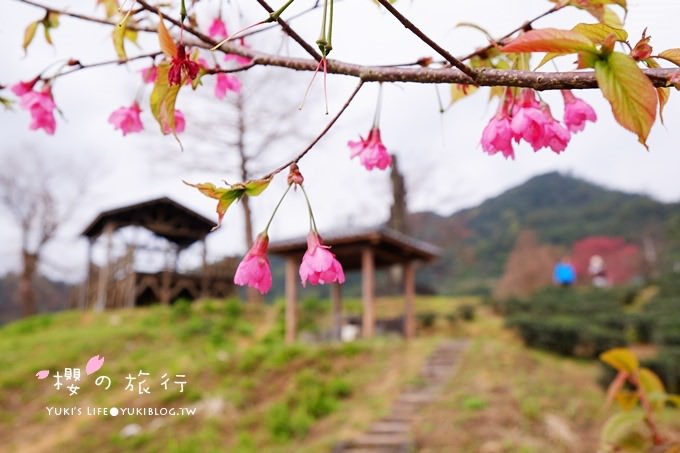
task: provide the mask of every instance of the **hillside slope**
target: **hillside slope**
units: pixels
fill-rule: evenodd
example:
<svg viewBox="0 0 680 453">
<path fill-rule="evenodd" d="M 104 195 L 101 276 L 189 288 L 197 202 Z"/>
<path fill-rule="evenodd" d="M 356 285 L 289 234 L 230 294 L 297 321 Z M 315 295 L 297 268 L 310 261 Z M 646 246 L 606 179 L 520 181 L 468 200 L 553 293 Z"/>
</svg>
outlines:
<svg viewBox="0 0 680 453">
<path fill-rule="evenodd" d="M 602 235 L 621 236 L 632 242 L 639 243 L 647 236 L 668 250 L 677 248 L 677 240 L 671 241 L 667 233 L 680 208 L 679 203 L 665 204 L 646 196 L 611 190 L 577 178 L 554 172 L 535 177 L 520 185 L 484 202 L 478 206 L 457 212 L 447 218 L 428 212 L 411 214 L 410 221 L 415 236 L 430 241 L 444 249 L 442 260 L 421 272 L 421 284 L 445 293 L 457 292 L 488 287 L 502 272 L 505 261 L 521 230 L 534 230 L 542 242 L 569 248 L 573 242 L 590 235 Z"/>
</svg>

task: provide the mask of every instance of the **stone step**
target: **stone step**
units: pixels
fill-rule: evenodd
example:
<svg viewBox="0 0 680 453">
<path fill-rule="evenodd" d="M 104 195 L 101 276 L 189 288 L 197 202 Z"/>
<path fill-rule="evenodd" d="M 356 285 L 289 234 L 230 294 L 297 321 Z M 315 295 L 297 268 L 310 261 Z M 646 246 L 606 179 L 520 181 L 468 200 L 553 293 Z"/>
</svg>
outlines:
<svg viewBox="0 0 680 453">
<path fill-rule="evenodd" d="M 411 427 L 409 423 L 402 421 L 380 421 L 375 423 L 369 428 L 368 433 L 408 433 Z"/>
<path fill-rule="evenodd" d="M 403 434 L 380 434 L 376 433 L 374 434 L 362 434 L 346 443 L 346 447 L 379 448 L 388 448 L 396 446 L 403 446 L 410 445 L 411 439 L 409 435 Z"/>
</svg>

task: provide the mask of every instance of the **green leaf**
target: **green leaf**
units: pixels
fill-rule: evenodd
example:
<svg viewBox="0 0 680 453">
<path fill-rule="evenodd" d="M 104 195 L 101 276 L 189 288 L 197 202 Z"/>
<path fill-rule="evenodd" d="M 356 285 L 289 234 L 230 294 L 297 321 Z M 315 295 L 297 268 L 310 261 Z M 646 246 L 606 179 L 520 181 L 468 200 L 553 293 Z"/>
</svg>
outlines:
<svg viewBox="0 0 680 453">
<path fill-rule="evenodd" d="M 592 41 L 582 34 L 571 30 L 563 30 L 551 28 L 532 30 L 519 36 L 517 38 L 501 48 L 502 52 L 550 52 L 563 54 L 574 53 L 581 51 L 596 53 L 597 51 Z"/>
<path fill-rule="evenodd" d="M 31 43 L 35 36 L 40 21 L 36 21 L 30 23 L 26 28 L 24 32 L 24 37 L 22 45 L 25 53 L 28 47 Z"/>
<path fill-rule="evenodd" d="M 617 52 L 613 52 L 604 59 L 595 62 L 595 71 L 598 84 L 604 96 L 609 102 L 616 120 L 625 128 L 636 134 L 640 143 L 647 147 L 646 142 L 650 131 L 656 117 L 658 98 L 656 90 L 651 82 L 630 56 Z"/>
<path fill-rule="evenodd" d="M 175 127 L 175 106 L 177 97 L 182 84 L 170 86 L 168 80 L 169 64 L 164 62 L 157 67 L 157 75 L 152 92 L 150 96 L 150 109 L 152 114 L 159 124 L 162 133 L 167 133 L 163 130 L 165 124 L 176 138 Z"/>
<path fill-rule="evenodd" d="M 0 97 L 0 102 L 6 110 L 12 110 L 12 108 L 14 101 L 11 100 L 3 97 Z"/>
<path fill-rule="evenodd" d="M 643 421 L 645 415 L 643 411 L 638 410 L 633 411 L 619 412 L 608 419 L 601 432 L 600 442 L 601 446 L 630 447 L 637 446 L 644 440 L 640 438 L 640 432 L 644 427 Z"/>
<path fill-rule="evenodd" d="M 210 198 L 218 200 L 216 211 L 218 215 L 218 221 L 215 229 L 220 227 L 223 218 L 226 212 L 233 202 L 245 195 L 254 196 L 261 194 L 267 187 L 273 178 L 271 177 L 263 179 L 253 180 L 242 183 L 233 184 L 228 187 L 218 187 L 211 183 L 199 183 L 195 184 L 183 181 L 187 185 L 198 189 L 201 193 Z"/>
<path fill-rule="evenodd" d="M 610 35 L 614 35 L 619 42 L 625 42 L 628 38 L 628 33 L 624 30 L 620 28 L 615 28 L 602 23 L 594 24 L 590 24 L 581 23 L 572 28 L 572 30 L 586 36 L 591 41 L 596 44 L 602 44 Z"/>
<path fill-rule="evenodd" d="M 117 0 L 97 0 L 97 4 L 100 4 L 104 5 L 106 14 L 106 18 L 109 19 L 113 17 L 118 13 L 119 7 Z"/>
<path fill-rule="evenodd" d="M 113 42 L 115 50 L 119 60 L 127 60 L 127 56 L 124 45 L 125 37 L 127 30 L 127 24 L 129 19 L 129 15 L 121 22 L 114 27 L 113 35 Z"/>
<path fill-rule="evenodd" d="M 600 360 L 608 364 L 617 370 L 633 374 L 639 369 L 639 361 L 633 352 L 626 348 L 615 348 L 604 352 L 600 356 Z"/>
<path fill-rule="evenodd" d="M 680 66 L 680 48 L 675 48 L 673 49 L 669 49 L 662 52 L 657 56 L 661 58 L 662 58 L 673 63 L 674 64 L 678 66 Z"/>
<path fill-rule="evenodd" d="M 53 45 L 53 42 L 51 38 L 50 31 L 50 27 L 43 22 L 44 28 L 43 26 L 44 32 L 44 36 L 46 41 L 51 45 Z"/>
</svg>

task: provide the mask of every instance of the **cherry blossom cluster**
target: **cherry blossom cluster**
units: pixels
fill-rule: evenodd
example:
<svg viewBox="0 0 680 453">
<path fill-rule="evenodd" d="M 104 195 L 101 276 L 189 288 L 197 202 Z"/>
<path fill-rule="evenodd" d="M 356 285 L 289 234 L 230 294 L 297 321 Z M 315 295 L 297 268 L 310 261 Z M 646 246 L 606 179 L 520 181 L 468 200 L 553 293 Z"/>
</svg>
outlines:
<svg viewBox="0 0 680 453">
<path fill-rule="evenodd" d="M 30 126 L 31 130 L 43 129 L 47 134 L 52 135 L 54 134 L 56 127 L 54 112 L 56 105 L 52 96 L 51 84 L 48 82 L 43 82 L 41 89 L 36 91 L 35 87 L 39 80 L 39 77 L 27 82 L 19 82 L 11 87 L 12 92 L 20 98 L 19 106 L 29 112 L 32 119 Z"/>
<path fill-rule="evenodd" d="M 262 294 L 266 294 L 272 287 L 272 277 L 270 263 L 267 254 L 269 242 L 268 229 L 282 201 L 293 186 L 298 187 L 302 190 L 308 205 L 310 219 L 310 230 L 307 237 L 307 248 L 299 268 L 299 277 L 304 288 L 308 282 L 313 285 L 335 283 L 341 284 L 345 282 L 345 276 L 342 266 L 331 251 L 329 246 L 324 244 L 317 230 L 310 203 L 303 186 L 303 178 L 297 165 L 292 164 L 288 178 L 288 188 L 277 205 L 264 231 L 259 234 L 255 242 L 239 264 L 234 277 L 234 283 L 240 286 L 248 286 L 256 289 Z"/>
<path fill-rule="evenodd" d="M 534 151 L 544 148 L 549 148 L 554 152 L 558 154 L 564 151 L 571 138 L 571 134 L 581 132 L 585 127 L 586 121 L 596 122 L 597 118 L 596 114 L 592 107 L 584 101 L 576 97 L 569 90 L 563 90 L 564 110 L 563 125 L 553 117 L 549 106 L 543 101 L 539 102 L 536 98 L 535 91 L 530 89 L 523 89 L 516 98 L 509 89 L 495 114 L 483 131 L 481 142 L 483 150 L 492 156 L 500 151 L 505 158 L 515 158 L 513 142 L 518 143 L 523 140 L 530 144 Z"/>
</svg>

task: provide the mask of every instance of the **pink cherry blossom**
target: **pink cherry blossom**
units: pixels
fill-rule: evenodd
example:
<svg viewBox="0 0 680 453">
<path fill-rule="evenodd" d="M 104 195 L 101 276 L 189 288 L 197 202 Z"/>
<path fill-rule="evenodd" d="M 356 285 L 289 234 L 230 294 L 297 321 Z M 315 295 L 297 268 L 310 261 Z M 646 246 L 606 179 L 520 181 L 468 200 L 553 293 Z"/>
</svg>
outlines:
<svg viewBox="0 0 680 453">
<path fill-rule="evenodd" d="M 569 90 L 563 90 L 562 93 L 563 96 L 565 109 L 564 114 L 564 122 L 569 131 L 573 133 L 577 133 L 581 131 L 585 128 L 585 122 L 589 121 L 593 122 L 597 121 L 597 116 L 593 108 L 583 100 L 574 96 Z"/>
<path fill-rule="evenodd" d="M 208 33 L 211 38 L 218 39 L 223 40 L 221 39 L 226 39 L 228 35 L 225 24 L 220 17 L 216 17 L 209 28 Z"/>
<path fill-rule="evenodd" d="M 540 107 L 535 98 L 534 91 L 526 88 L 521 95 L 521 100 L 514 112 L 511 124 L 514 139 L 518 143 L 522 138 L 529 143 L 535 151 L 545 146 L 545 126 L 551 120 Z"/>
<path fill-rule="evenodd" d="M 307 240 L 308 248 L 303 257 L 299 272 L 303 288 L 309 280 L 312 285 L 325 284 L 336 282 L 341 284 L 345 282 L 345 276 L 341 265 L 335 257 L 333 253 L 329 251 L 329 247 L 322 244 L 320 238 L 317 233 L 310 231 Z"/>
<path fill-rule="evenodd" d="M 240 92 L 241 88 L 241 84 L 240 80 L 236 77 L 221 73 L 217 73 L 216 83 L 214 93 L 216 98 L 220 99 L 224 99 L 228 91 Z"/>
<path fill-rule="evenodd" d="M 30 130 L 44 129 L 47 134 L 53 135 L 56 128 L 56 123 L 53 112 L 56 106 L 52 97 L 50 86 L 45 86 L 40 92 L 32 91 L 25 92 L 20 99 L 20 106 L 29 111 L 32 117 L 32 122 L 30 125 Z"/>
<path fill-rule="evenodd" d="M 369 132 L 367 139 L 363 139 L 360 135 L 360 141 L 348 141 L 348 146 L 352 152 L 351 158 L 359 156 L 362 165 L 369 171 L 375 168 L 383 170 L 390 166 L 392 161 L 392 157 L 388 152 L 381 140 L 380 129 L 374 126 Z"/>
<path fill-rule="evenodd" d="M 148 67 L 143 69 L 140 71 L 142 76 L 143 82 L 146 83 L 153 83 L 156 81 L 158 68 L 154 65 Z"/>
<path fill-rule="evenodd" d="M 141 109 L 136 101 L 131 104 L 131 107 L 121 107 L 110 114 L 108 121 L 109 123 L 113 124 L 115 129 L 120 129 L 125 137 L 129 133 L 141 132 L 144 128 L 140 118 Z"/>
<path fill-rule="evenodd" d="M 11 87 L 11 91 L 16 95 L 20 97 L 32 91 L 35 85 L 39 78 L 36 78 L 32 80 L 27 82 L 21 82 L 21 81 L 17 83 Z"/>
<path fill-rule="evenodd" d="M 554 152 L 558 154 L 565 150 L 571 138 L 571 133 L 552 116 L 549 106 L 547 104 L 542 106 L 542 109 L 545 115 L 549 120 L 545 125 L 544 134 L 544 147 L 550 147 Z"/>
<path fill-rule="evenodd" d="M 272 283 L 272 278 L 269 260 L 266 254 L 269 240 L 267 234 L 263 233 L 258 236 L 256 241 L 240 263 L 236 271 L 234 278 L 234 283 L 240 286 L 249 286 L 257 289 L 261 294 L 265 294 L 271 289 Z"/>
<path fill-rule="evenodd" d="M 179 109 L 175 109 L 175 134 L 181 134 L 185 129 L 185 124 L 186 126 L 185 118 L 183 114 Z M 172 131 L 167 123 L 163 123 L 163 134 L 170 134 Z"/>
<path fill-rule="evenodd" d="M 172 58 L 169 70 L 168 71 L 168 83 L 171 85 L 178 85 L 182 83 L 182 79 L 186 77 L 185 81 L 193 81 L 198 75 L 200 67 L 198 63 L 194 61 L 186 54 L 186 50 L 184 45 L 178 43 L 177 48 L 177 54 Z"/>
<path fill-rule="evenodd" d="M 513 134 L 511 127 L 511 120 L 506 111 L 506 105 L 504 103 L 499 106 L 499 110 L 493 118 L 488 123 L 483 132 L 481 142 L 483 150 L 491 155 L 495 154 L 500 151 L 505 158 L 515 158 L 512 142 Z"/>
</svg>

